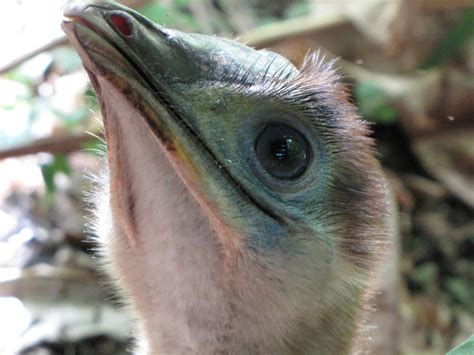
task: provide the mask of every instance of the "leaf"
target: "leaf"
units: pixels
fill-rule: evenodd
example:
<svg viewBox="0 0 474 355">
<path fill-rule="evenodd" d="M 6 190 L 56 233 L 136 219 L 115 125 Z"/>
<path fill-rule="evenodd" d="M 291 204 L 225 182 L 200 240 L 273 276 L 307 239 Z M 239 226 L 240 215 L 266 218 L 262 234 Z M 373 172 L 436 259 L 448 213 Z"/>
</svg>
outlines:
<svg viewBox="0 0 474 355">
<path fill-rule="evenodd" d="M 474 354 L 474 335 L 471 335 L 468 339 L 446 354 L 447 355 L 470 355 Z"/>
<path fill-rule="evenodd" d="M 473 306 L 474 296 L 474 291 L 469 281 L 461 278 L 449 278 L 446 282 L 446 287 L 450 294 L 459 302 L 469 308 Z"/>
<path fill-rule="evenodd" d="M 41 171 L 44 183 L 45 183 L 47 191 L 47 193 L 52 193 L 55 191 L 54 176 L 54 170 L 50 164 L 46 164 L 41 166 Z"/>
<path fill-rule="evenodd" d="M 436 264 L 430 262 L 426 262 L 417 267 L 413 270 L 409 276 L 410 281 L 414 283 L 418 287 L 422 289 L 427 289 L 428 287 L 436 282 L 438 275 L 438 269 Z"/>
<path fill-rule="evenodd" d="M 54 181 L 54 177 L 56 173 L 61 172 L 66 173 L 64 174 L 69 175 L 71 171 L 69 163 L 66 156 L 61 154 L 59 154 L 54 156 L 54 158 L 52 162 L 48 164 L 43 164 L 41 167 L 42 176 L 46 186 L 48 195 L 55 192 L 56 188 Z"/>
<path fill-rule="evenodd" d="M 391 106 L 388 97 L 380 87 L 374 83 L 370 82 L 360 82 L 355 86 L 354 93 L 355 99 L 363 117 L 378 123 L 390 124 L 395 122 L 396 118 L 396 112 Z"/>
</svg>

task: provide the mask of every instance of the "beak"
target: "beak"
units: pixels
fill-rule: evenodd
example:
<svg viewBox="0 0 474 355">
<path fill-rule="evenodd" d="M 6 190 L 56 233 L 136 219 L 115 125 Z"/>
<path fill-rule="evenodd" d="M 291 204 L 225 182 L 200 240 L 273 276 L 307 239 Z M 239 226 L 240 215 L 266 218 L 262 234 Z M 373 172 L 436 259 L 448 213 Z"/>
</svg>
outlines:
<svg viewBox="0 0 474 355">
<path fill-rule="evenodd" d="M 176 73 L 188 78 L 197 71 L 191 66 L 191 57 L 182 55 L 180 47 L 176 48 L 173 44 L 177 36 L 171 31 L 152 23 L 137 13 L 120 5 L 106 2 L 74 3 L 64 10 L 65 19 L 62 24 L 63 29 L 78 52 L 100 99 L 101 91 L 97 78 L 102 77 L 114 86 L 132 105 L 140 110 L 153 132 L 169 150 L 173 150 L 173 140 L 170 136 L 171 121 L 165 122 L 164 117 L 172 115 L 174 120 L 181 121 L 181 117 L 170 111 L 172 107 L 170 95 L 174 90 L 167 84 L 176 79 Z M 105 125 L 107 137 L 107 122 Z"/>
</svg>

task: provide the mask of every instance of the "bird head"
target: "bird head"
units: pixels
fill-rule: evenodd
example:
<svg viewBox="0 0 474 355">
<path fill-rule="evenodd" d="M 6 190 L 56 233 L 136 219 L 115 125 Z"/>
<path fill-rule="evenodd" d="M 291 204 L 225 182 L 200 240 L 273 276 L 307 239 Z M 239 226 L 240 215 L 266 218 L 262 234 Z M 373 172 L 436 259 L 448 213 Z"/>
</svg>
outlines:
<svg viewBox="0 0 474 355">
<path fill-rule="evenodd" d="M 388 207 L 385 182 L 375 159 L 367 125 L 360 120 L 332 63 L 327 64 L 316 54 L 309 55 L 299 70 L 283 56 L 264 50 L 255 50 L 237 42 L 211 36 L 184 33 L 157 25 L 132 10 L 113 3 L 94 2 L 68 7 L 63 27 L 80 56 L 95 88 L 103 114 L 109 171 L 109 187 L 104 204 L 111 212 L 102 224 L 114 224 L 105 234 L 104 246 L 116 278 L 144 322 L 145 333 L 156 338 L 156 347 L 162 349 L 173 342 L 168 333 L 182 331 L 180 341 L 190 349 L 230 349 L 290 351 L 347 351 L 357 330 L 356 322 L 371 282 L 374 268 L 388 240 Z M 171 314 L 185 322 L 153 336 L 148 317 L 171 319 L 163 309 L 172 308 Z M 191 284 L 199 301 L 189 299 L 179 289 L 188 289 Z M 216 333 L 203 335 L 191 325 L 190 318 L 201 324 L 200 329 Z M 165 330 L 170 324 L 160 323 Z"/>
</svg>

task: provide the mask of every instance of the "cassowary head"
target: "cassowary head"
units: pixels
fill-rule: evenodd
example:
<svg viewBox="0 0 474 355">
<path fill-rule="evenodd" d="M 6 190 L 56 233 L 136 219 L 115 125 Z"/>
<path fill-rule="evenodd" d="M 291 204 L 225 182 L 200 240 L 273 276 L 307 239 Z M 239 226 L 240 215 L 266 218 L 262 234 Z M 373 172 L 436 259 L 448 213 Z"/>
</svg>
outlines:
<svg viewBox="0 0 474 355">
<path fill-rule="evenodd" d="M 362 312 L 374 275 L 374 271 L 387 243 L 389 210 L 385 182 L 375 159 L 366 124 L 360 121 L 335 70 L 316 55 L 309 55 L 299 70 L 278 54 L 263 50 L 257 51 L 237 42 L 211 36 L 183 33 L 154 24 L 137 13 L 117 4 L 96 2 L 68 7 L 63 27 L 80 55 L 98 96 L 104 121 L 109 172 L 103 193 L 98 199 L 97 230 L 110 271 L 136 314 L 144 342 L 143 349 L 149 353 L 236 354 L 341 354 L 354 350 Z"/>
</svg>

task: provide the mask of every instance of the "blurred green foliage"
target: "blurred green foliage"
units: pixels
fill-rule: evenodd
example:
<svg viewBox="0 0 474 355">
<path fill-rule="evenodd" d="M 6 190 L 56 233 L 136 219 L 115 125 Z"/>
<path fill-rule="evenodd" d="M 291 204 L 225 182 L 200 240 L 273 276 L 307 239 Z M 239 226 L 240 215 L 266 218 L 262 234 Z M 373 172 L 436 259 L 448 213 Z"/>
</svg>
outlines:
<svg viewBox="0 0 474 355">
<path fill-rule="evenodd" d="M 195 31 L 199 29 L 198 21 L 193 17 L 187 9 L 190 1 L 184 0 L 175 0 L 173 7 L 167 7 L 159 3 L 151 2 L 138 10 L 141 14 L 148 18 L 152 21 L 165 26 L 171 26 L 179 24 L 190 30 Z"/>
<path fill-rule="evenodd" d="M 433 52 L 431 56 L 426 59 L 420 66 L 420 69 L 429 69 L 440 65 L 456 54 L 463 45 L 474 36 L 474 7 L 471 7 L 455 25 L 449 30 Z"/>
<path fill-rule="evenodd" d="M 55 179 L 56 174 L 61 173 L 68 175 L 70 174 L 71 170 L 68 160 L 66 156 L 62 154 L 54 155 L 52 162 L 41 165 L 41 171 L 47 190 L 47 197 L 49 200 L 56 190 Z"/>
<path fill-rule="evenodd" d="M 396 119 L 396 112 L 392 107 L 387 96 L 382 89 L 378 87 L 375 83 L 369 82 L 360 82 L 355 85 L 353 94 L 361 114 L 365 118 L 377 123 L 386 124 L 393 124 Z"/>
<path fill-rule="evenodd" d="M 453 300 L 462 305 L 472 312 L 474 312 L 474 289 L 472 286 L 472 281 L 459 277 L 452 277 L 447 279 L 445 285 L 449 294 L 453 299 Z"/>
</svg>

